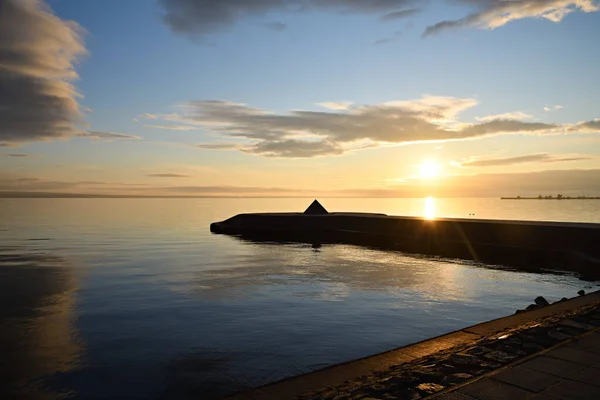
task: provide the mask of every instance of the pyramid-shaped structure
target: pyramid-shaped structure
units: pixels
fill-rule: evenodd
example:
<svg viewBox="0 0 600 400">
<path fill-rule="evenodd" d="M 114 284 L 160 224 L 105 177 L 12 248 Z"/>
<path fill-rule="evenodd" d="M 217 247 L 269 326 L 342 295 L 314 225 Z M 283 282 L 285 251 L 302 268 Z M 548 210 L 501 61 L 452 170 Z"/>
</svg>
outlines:
<svg viewBox="0 0 600 400">
<path fill-rule="evenodd" d="M 328 211 L 316 200 L 314 200 L 310 206 L 304 211 L 304 214 L 320 215 L 321 214 L 328 214 Z"/>
</svg>

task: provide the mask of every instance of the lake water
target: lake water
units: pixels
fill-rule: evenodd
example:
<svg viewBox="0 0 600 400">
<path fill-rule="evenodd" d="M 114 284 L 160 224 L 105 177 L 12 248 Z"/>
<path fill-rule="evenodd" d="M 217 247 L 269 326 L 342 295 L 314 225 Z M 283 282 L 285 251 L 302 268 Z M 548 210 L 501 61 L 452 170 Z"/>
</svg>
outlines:
<svg viewBox="0 0 600 400">
<path fill-rule="evenodd" d="M 341 245 L 327 245 L 317 250 L 302 244 L 260 244 L 240 241 L 232 237 L 209 234 L 209 224 L 241 212 L 274 211 L 302 211 L 313 199 L 0 199 L 0 398 L 52 399 L 57 398 L 98 399 L 208 399 L 337 363 L 383 351 L 480 322 L 514 313 L 542 294 L 549 300 L 575 296 L 579 289 L 593 290 L 597 283 L 580 281 L 575 276 L 513 272 L 456 260 L 434 259 Z M 535 220 L 600 222 L 600 201 L 503 201 L 495 199 L 323 199 L 322 204 L 331 211 L 366 211 L 392 214 Z"/>
</svg>

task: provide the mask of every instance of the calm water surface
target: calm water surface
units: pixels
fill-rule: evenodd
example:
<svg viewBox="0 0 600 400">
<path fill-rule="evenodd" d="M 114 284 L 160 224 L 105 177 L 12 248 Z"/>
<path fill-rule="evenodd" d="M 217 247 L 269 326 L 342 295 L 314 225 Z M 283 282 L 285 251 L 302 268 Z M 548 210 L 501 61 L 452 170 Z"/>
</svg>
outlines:
<svg viewBox="0 0 600 400">
<path fill-rule="evenodd" d="M 317 250 L 305 245 L 256 244 L 209 233 L 209 223 L 246 211 L 302 211 L 313 199 L 0 199 L 0 398 L 55 399 L 208 399 L 336 363 L 383 351 L 478 322 L 514 313 L 542 294 L 552 301 L 596 285 L 567 275 L 520 273 L 453 260 L 422 258 L 395 252 L 385 252 L 340 245 L 325 246 Z M 401 215 L 418 215 L 510 219 L 600 222 L 600 201 L 502 201 L 494 199 L 326 199 L 321 202 L 331 211 L 367 211 Z"/>
</svg>

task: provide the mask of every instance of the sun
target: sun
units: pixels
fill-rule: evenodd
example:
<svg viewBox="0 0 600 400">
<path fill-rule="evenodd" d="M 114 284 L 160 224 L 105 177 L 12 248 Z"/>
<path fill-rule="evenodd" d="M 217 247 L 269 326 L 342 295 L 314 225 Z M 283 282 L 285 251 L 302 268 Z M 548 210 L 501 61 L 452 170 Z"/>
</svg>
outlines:
<svg viewBox="0 0 600 400">
<path fill-rule="evenodd" d="M 431 179 L 435 178 L 439 176 L 441 171 L 441 166 L 438 162 L 431 160 L 424 160 L 420 165 L 420 177 L 423 179 Z"/>
</svg>

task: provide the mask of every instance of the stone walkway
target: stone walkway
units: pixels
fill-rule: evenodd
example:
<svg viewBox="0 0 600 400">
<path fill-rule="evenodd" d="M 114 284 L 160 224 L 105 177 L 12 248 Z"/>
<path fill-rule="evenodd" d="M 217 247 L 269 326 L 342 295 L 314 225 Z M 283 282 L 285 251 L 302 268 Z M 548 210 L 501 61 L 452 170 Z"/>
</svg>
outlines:
<svg viewBox="0 0 600 400">
<path fill-rule="evenodd" d="M 477 381 L 469 383 L 450 392 L 430 397 L 433 400 L 516 400 L 520 399 L 541 400 L 600 400 L 600 332 L 597 330 L 582 337 L 574 339 L 562 345 L 515 365 L 497 371 Z"/>
</svg>

